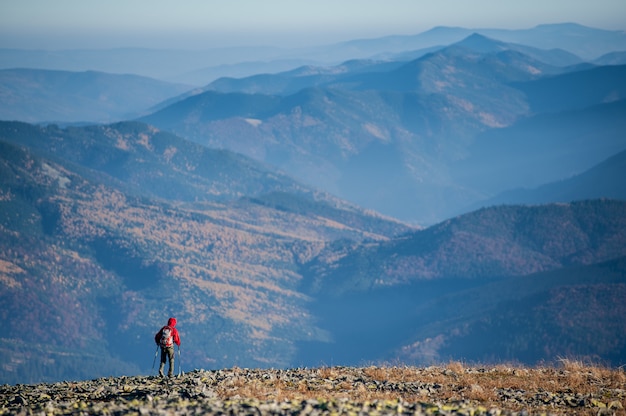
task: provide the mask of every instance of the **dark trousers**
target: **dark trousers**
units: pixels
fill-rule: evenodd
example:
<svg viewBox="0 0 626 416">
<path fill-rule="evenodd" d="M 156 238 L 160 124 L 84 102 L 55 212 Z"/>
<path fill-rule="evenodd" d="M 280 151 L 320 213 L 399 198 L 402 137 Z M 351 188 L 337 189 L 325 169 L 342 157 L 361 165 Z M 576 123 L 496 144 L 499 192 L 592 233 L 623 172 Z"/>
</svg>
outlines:
<svg viewBox="0 0 626 416">
<path fill-rule="evenodd" d="M 161 355 L 159 371 L 159 376 L 164 376 L 163 370 L 167 360 L 169 357 L 169 362 L 168 375 L 170 378 L 173 374 L 175 357 L 174 348 L 173 346 L 171 347 L 161 347 Z"/>
</svg>

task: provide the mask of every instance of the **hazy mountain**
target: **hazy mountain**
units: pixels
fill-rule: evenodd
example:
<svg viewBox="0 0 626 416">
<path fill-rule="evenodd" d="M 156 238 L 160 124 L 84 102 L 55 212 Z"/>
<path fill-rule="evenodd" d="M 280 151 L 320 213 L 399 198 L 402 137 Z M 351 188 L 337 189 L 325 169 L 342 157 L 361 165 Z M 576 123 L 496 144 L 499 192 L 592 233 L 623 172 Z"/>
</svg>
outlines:
<svg viewBox="0 0 626 416">
<path fill-rule="evenodd" d="M 203 50 L 165 50 L 130 48 L 99 50 L 59 50 L 55 51 L 0 49 L 0 68 L 32 68 L 71 71 L 84 71 L 91 70 L 121 74 L 131 73 L 158 79 L 202 86 L 222 76 L 241 76 L 264 72 L 276 72 L 287 69 L 291 60 L 294 68 L 301 65 L 303 61 L 320 65 L 332 65 L 352 59 L 365 59 L 387 57 L 391 55 L 449 45 L 476 33 L 501 41 L 530 46 L 541 49 L 560 49 L 587 60 L 592 60 L 610 52 L 626 50 L 626 36 L 623 32 L 598 29 L 571 23 L 541 25 L 533 28 L 513 30 L 448 27 L 437 27 L 415 35 L 393 36 L 370 39 L 360 39 L 313 47 L 285 49 L 253 45 L 244 47 L 214 48 Z M 254 63 L 258 69 L 249 69 L 250 63 Z"/>
<path fill-rule="evenodd" d="M 170 315 L 178 316 L 186 363 L 189 368 L 233 366 L 288 366 L 299 338 L 325 339 L 306 309 L 310 300 L 296 289 L 301 279 L 297 268 L 334 239 L 350 241 L 385 239 L 409 229 L 406 225 L 373 214 L 301 186 L 275 172 L 263 170 L 257 163 L 224 151 L 210 151 L 138 124 L 62 129 L 1 122 L 0 265 L 0 305 L 10 319 L 0 346 L 13 360 L 0 377 L 3 383 L 83 378 L 148 371 L 154 351 L 153 335 Z M 235 197 L 249 191 L 253 196 Z"/>
<path fill-rule="evenodd" d="M 403 89 L 411 89 L 415 83 L 411 82 L 414 69 L 409 69 L 408 77 L 399 75 L 402 67 L 406 67 L 408 61 L 427 62 L 431 60 L 424 51 L 413 59 L 395 60 L 351 60 L 335 66 L 325 67 L 306 66 L 275 74 L 262 74 L 241 78 L 224 78 L 216 80 L 201 90 L 206 91 L 234 92 L 288 95 L 308 87 L 330 87 L 346 89 Z M 520 58 L 521 79 L 529 79 L 529 72 L 533 71 L 535 74 L 560 73 L 564 71 L 555 67 L 581 64 L 581 59 L 562 51 L 545 51 L 534 48 L 500 42 L 477 34 L 473 34 L 454 44 L 454 47 L 440 47 L 428 55 L 438 56 L 444 54 L 449 56 L 456 54 L 456 58 L 460 59 L 471 51 L 484 55 L 487 54 L 497 56 L 502 53 L 501 59 L 507 59 L 512 62 L 515 58 L 510 52 L 517 52 L 525 56 Z M 484 66 L 487 71 L 494 69 Z M 510 57 L 503 58 L 508 52 Z M 387 80 L 383 82 L 378 80 L 382 78 Z M 488 76 L 497 74 L 484 74 Z"/>
<path fill-rule="evenodd" d="M 117 74 L 133 74 L 186 84 L 191 84 L 180 75 L 204 68 L 232 64 L 254 60 L 280 59 L 285 52 L 279 48 L 258 46 L 245 47 L 213 48 L 202 50 L 185 50 L 133 48 L 100 49 L 92 50 L 32 50 L 0 49 L 0 69 L 19 68 L 31 68 L 77 72 L 96 71 Z M 211 81 L 207 80 L 200 85 Z"/>
<path fill-rule="evenodd" d="M 609 52 L 626 50 L 626 34 L 622 31 L 614 31 L 592 28 L 573 23 L 542 24 L 533 28 L 508 30 L 503 29 L 481 28 L 437 27 L 415 35 L 391 36 L 374 39 L 362 39 L 339 43 L 322 48 L 313 49 L 309 50 L 309 56 L 314 57 L 321 56 L 325 50 L 329 56 L 347 56 L 351 58 L 365 58 L 374 56 L 379 53 L 402 52 L 452 44 L 475 33 L 505 42 L 509 42 L 546 50 L 554 49 L 563 50 L 585 59 L 594 59 Z"/>
<path fill-rule="evenodd" d="M 137 117 L 149 108 L 166 99 L 188 90 L 189 86 L 169 83 L 135 75 L 116 75 L 93 71 L 79 72 L 26 69 L 0 69 L 0 119 L 30 122 L 107 122 Z"/>
<path fill-rule="evenodd" d="M 516 188 L 534 188 L 550 182 L 562 180 L 583 172 L 626 148 L 626 139 L 622 133 L 626 127 L 626 101 L 620 100 L 583 109 L 541 114 L 524 119 L 506 128 L 490 130 L 478 135 L 475 142 L 469 147 L 470 157 L 455 164 L 453 171 L 459 182 L 475 189 L 481 189 L 488 195 Z M 588 87 L 596 95 L 591 83 L 581 83 L 576 88 L 587 91 Z M 561 105 L 560 100 L 556 100 L 555 108 Z M 568 105 L 575 106 L 577 102 L 571 101 Z"/>
<path fill-rule="evenodd" d="M 350 86 L 350 78 L 358 74 L 381 73 L 397 68 L 406 63 L 402 61 L 352 60 L 333 66 L 302 66 L 289 71 L 275 74 L 259 74 L 242 78 L 221 78 L 204 87 L 201 91 L 238 92 L 252 94 L 291 95 L 303 89 L 313 87 L 321 87 L 341 83 L 344 79 Z"/>
<path fill-rule="evenodd" d="M 526 94 L 532 112 L 538 113 L 551 112 L 556 112 L 581 109 L 604 103 L 609 103 L 626 99 L 626 64 L 617 66 L 605 66 L 544 77 L 540 79 L 528 81 L 514 85 Z"/>
<path fill-rule="evenodd" d="M 484 52 L 465 46 L 466 42 L 472 44 L 471 38 L 450 46 L 381 74 L 368 74 L 361 76 L 355 76 L 351 80 L 329 84 L 331 86 L 347 86 L 353 89 L 373 89 L 407 91 L 418 91 L 426 93 L 459 94 L 470 92 L 475 95 L 478 90 L 491 99 L 495 98 L 489 88 L 508 88 L 506 84 L 516 81 L 528 81 L 550 74 L 562 73 L 563 69 L 543 63 L 529 56 L 511 49 L 500 50 L 499 43 L 480 37 L 487 51 Z M 474 39 L 479 36 L 471 35 Z"/>
<path fill-rule="evenodd" d="M 626 32 L 617 30 L 606 30 L 588 27 L 574 23 L 558 23 L 556 24 L 542 24 L 530 29 L 510 30 L 486 29 L 477 32 L 499 40 L 531 46 L 542 49 L 561 49 L 587 60 L 591 60 L 610 52 L 626 50 Z"/>
<path fill-rule="evenodd" d="M 504 192 L 495 197 L 475 205 L 474 207 L 487 206 L 503 204 L 535 204 L 557 202 L 567 202 L 579 200 L 599 198 L 608 198 L 626 200 L 626 183 L 623 179 L 626 175 L 626 151 L 623 151 L 596 166 L 580 174 L 564 180 L 547 184 L 531 189 L 517 189 Z"/>
<path fill-rule="evenodd" d="M 603 55 L 592 62 L 598 65 L 626 65 L 626 51 L 620 51 L 616 52 L 613 52 Z"/>
<path fill-rule="evenodd" d="M 507 189 L 523 186 L 535 186 L 579 173 L 624 148 L 625 142 L 620 134 L 624 112 L 619 101 L 598 105 L 622 97 L 622 68 L 556 67 L 512 49 L 508 44 L 474 34 L 458 43 L 409 62 L 352 61 L 328 68 L 304 67 L 280 74 L 220 80 L 207 87 L 214 90 L 196 94 L 164 107 L 141 120 L 211 147 L 227 148 L 278 167 L 304 182 L 326 190 L 358 204 L 404 220 L 432 223 L 458 212 L 463 207 Z M 571 139 L 577 144 L 572 148 L 580 157 L 568 158 L 562 151 L 563 145 Z M 577 113 L 559 111 L 578 109 Z"/>
<path fill-rule="evenodd" d="M 571 53 L 561 49 L 553 49 L 547 50 L 524 45 L 493 40 L 488 37 L 478 33 L 474 33 L 461 41 L 457 43 L 457 45 L 482 53 L 492 53 L 509 50 L 521 53 L 546 64 L 560 67 L 580 64 L 584 61 L 579 57 Z"/>
<path fill-rule="evenodd" d="M 417 93 L 382 93 L 375 91 L 358 92 L 330 89 L 306 89 L 287 97 L 208 92 L 186 99 L 141 120 L 195 140 L 210 147 L 227 148 L 277 166 L 304 182 L 340 195 L 344 198 L 386 214 L 406 217 L 408 212 L 413 212 L 414 202 L 399 203 L 395 198 L 399 195 L 421 195 L 415 191 L 416 178 L 429 177 L 428 187 L 434 180 L 441 184 L 438 167 L 433 160 L 438 143 L 455 153 L 459 143 L 445 141 L 451 131 L 458 131 L 465 127 L 480 128 L 480 120 L 458 118 L 458 123 L 447 125 L 448 115 L 436 112 L 447 104 L 444 99 L 427 101 Z M 429 126 L 424 120 L 430 121 L 438 134 L 427 130 Z M 423 133 L 433 140 L 420 139 L 416 133 Z M 418 119 L 412 119 L 411 115 L 423 110 Z M 407 170 L 407 164 L 413 164 L 413 172 Z M 464 113 L 463 109 L 457 106 L 453 110 Z M 390 189 L 389 182 L 398 188 Z M 439 192 L 434 186 L 430 192 Z"/>
<path fill-rule="evenodd" d="M 302 58 L 296 58 L 292 59 L 281 59 L 266 61 L 246 61 L 228 64 L 224 64 L 197 69 L 169 78 L 168 80 L 190 84 L 200 87 L 204 86 L 215 80 L 226 77 L 234 77 L 238 78 L 251 76 L 261 74 L 271 74 L 289 70 L 306 65 L 316 65 L 318 62 Z"/>
</svg>

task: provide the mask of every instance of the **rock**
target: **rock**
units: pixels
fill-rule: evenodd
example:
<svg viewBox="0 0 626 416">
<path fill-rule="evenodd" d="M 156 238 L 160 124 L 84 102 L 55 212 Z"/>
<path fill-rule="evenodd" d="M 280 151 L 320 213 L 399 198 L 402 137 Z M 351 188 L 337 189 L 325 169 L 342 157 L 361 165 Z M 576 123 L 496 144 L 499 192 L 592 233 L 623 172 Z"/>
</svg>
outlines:
<svg viewBox="0 0 626 416">
<path fill-rule="evenodd" d="M 105 378 L 88 381 L 33 385 L 0 386 L 0 414 L 119 414 L 162 415 L 207 414 L 277 415 L 288 414 L 317 415 L 343 414 L 412 415 L 519 415 L 531 413 L 578 413 L 586 408 L 613 413 L 622 411 L 626 398 L 626 392 L 599 380 L 596 392 L 577 392 L 573 387 L 563 386 L 547 391 L 553 384 L 547 383 L 538 389 L 522 385 L 518 388 L 493 388 L 493 381 L 500 373 L 486 369 L 477 370 L 467 369 L 455 378 L 447 369 L 431 368 L 389 369 L 336 367 L 331 369 L 254 370 L 236 368 L 212 371 L 196 370 L 175 378 L 135 377 Z M 502 381 L 511 376 L 520 377 L 514 384 L 533 376 L 544 376 L 551 380 L 558 379 L 558 374 L 536 374 L 532 370 L 502 373 Z M 494 397 L 493 401 L 485 402 L 477 398 Z M 483 379 L 489 381 L 489 386 L 480 383 Z"/>
</svg>

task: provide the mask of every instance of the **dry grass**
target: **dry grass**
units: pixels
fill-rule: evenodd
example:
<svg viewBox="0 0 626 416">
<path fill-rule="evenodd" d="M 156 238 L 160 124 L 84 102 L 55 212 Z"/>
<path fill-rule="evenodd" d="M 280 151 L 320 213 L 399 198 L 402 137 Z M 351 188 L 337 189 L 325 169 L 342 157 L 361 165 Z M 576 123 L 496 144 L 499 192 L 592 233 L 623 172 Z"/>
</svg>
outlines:
<svg viewBox="0 0 626 416">
<path fill-rule="evenodd" d="M 572 360 L 562 360 L 557 366 L 534 368 L 504 365 L 485 367 L 467 366 L 459 362 L 451 362 L 446 365 L 423 368 L 402 366 L 339 367 L 275 370 L 235 368 L 209 371 L 197 370 L 175 378 L 137 376 L 37 385 L 0 385 L 0 414 L 230 414 L 367 414 L 372 410 L 382 415 L 435 414 L 511 415 L 520 414 L 589 415 L 626 415 L 626 375 L 623 369 L 613 369 Z"/>
<path fill-rule="evenodd" d="M 345 399 L 361 402 L 380 400 L 394 400 L 398 401 L 448 403 L 458 401 L 469 402 L 476 406 L 514 410 L 528 409 L 530 405 L 533 412 L 546 412 L 558 414 L 571 414 L 573 409 L 566 406 L 561 408 L 553 403 L 538 403 L 536 397 L 547 397 L 551 394 L 572 397 L 583 395 L 594 398 L 608 406 L 612 402 L 612 414 L 625 414 L 626 404 L 626 374 L 623 370 L 588 364 L 573 360 L 561 360 L 560 365 L 534 368 L 510 365 L 501 365 L 486 367 L 467 366 L 459 362 L 451 362 L 446 365 L 423 368 L 403 366 L 375 366 L 359 368 L 330 367 L 308 370 L 291 370 L 316 373 L 311 377 L 291 377 L 288 372 L 272 371 L 270 378 L 252 381 L 245 375 L 248 370 L 234 369 L 241 373 L 232 382 L 216 384 L 215 390 L 220 398 L 246 397 L 262 400 L 294 400 L 319 399 L 328 400 Z M 528 398 L 526 403 L 507 398 L 503 391 L 513 391 L 516 395 Z M 575 414 L 598 414 L 598 408 L 577 408 Z M 418 386 L 439 386 L 430 389 Z"/>
</svg>

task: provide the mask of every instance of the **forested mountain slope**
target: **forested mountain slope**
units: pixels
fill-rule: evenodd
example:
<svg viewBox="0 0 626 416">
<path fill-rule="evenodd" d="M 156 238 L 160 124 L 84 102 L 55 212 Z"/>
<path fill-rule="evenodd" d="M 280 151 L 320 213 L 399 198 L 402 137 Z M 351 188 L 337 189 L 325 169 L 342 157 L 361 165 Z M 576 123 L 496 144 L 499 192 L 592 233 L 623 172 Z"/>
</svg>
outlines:
<svg viewBox="0 0 626 416">
<path fill-rule="evenodd" d="M 147 371 L 154 348 L 152 337 L 170 315 L 178 317 L 189 367 L 288 365 L 298 339 L 324 337 L 307 310 L 309 298 L 298 290 L 299 264 L 311 258 L 329 242 L 337 239 L 362 240 L 385 239 L 410 228 L 399 222 L 383 218 L 304 187 L 245 158 L 222 151 L 204 151 L 190 143 L 136 124 L 62 129 L 3 123 L 0 208 L 0 303 L 8 325 L 0 343 L 11 360 L 1 379 L 4 383 L 83 378 Z M 192 189 L 196 199 L 187 196 Z"/>
<path fill-rule="evenodd" d="M 332 334 L 334 343 L 304 342 L 299 355 L 318 362 L 329 361 L 358 365 L 367 360 L 353 351 L 386 361 L 423 365 L 458 359 L 477 362 L 515 361 L 529 364 L 554 360 L 564 356 L 574 356 L 619 365 L 626 362 L 624 353 L 626 312 L 621 301 L 626 285 L 626 201 L 591 200 L 565 204 L 553 204 L 537 206 L 501 206 L 482 209 L 385 242 L 365 244 L 358 247 L 330 246 L 308 264 L 304 271 L 303 290 L 316 299 L 311 307 L 321 326 Z"/>
</svg>

